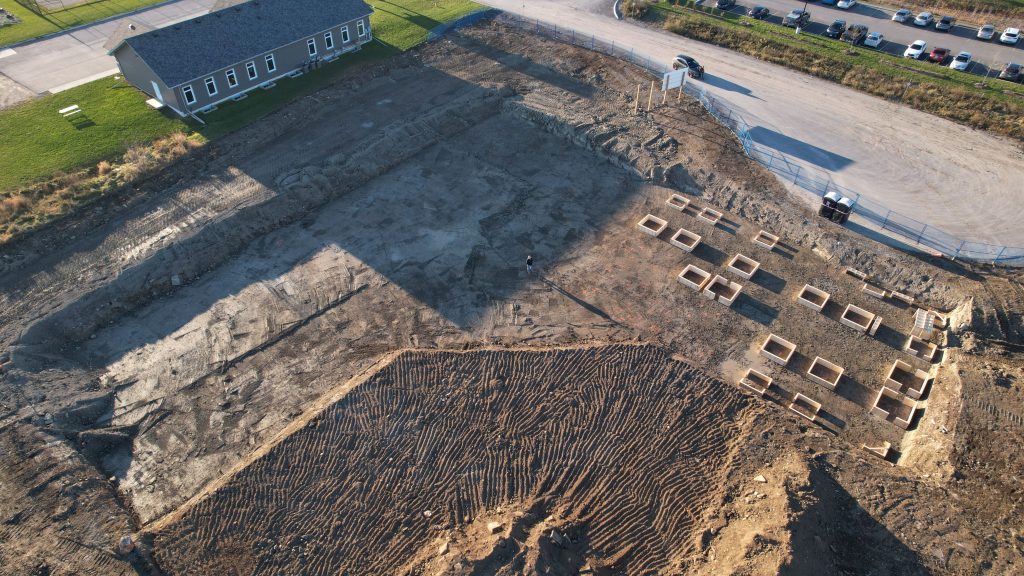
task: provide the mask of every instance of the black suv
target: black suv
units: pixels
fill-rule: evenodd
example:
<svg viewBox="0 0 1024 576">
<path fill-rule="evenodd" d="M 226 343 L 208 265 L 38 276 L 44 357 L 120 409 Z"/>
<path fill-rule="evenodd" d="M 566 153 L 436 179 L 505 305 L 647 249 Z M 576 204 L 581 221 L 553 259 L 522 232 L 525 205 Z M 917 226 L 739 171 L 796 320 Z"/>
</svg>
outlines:
<svg viewBox="0 0 1024 576">
<path fill-rule="evenodd" d="M 1024 73 L 1021 65 L 1013 63 L 1007 63 L 998 76 L 1001 79 L 1013 82 L 1020 82 Z"/>
<path fill-rule="evenodd" d="M 736 5 L 736 0 L 717 0 L 715 6 L 717 9 L 724 10 L 729 10 Z"/>
<path fill-rule="evenodd" d="M 863 42 L 868 32 L 868 28 L 866 26 L 858 24 L 854 24 L 849 26 L 842 36 L 842 40 L 851 43 L 856 46 Z"/>
<path fill-rule="evenodd" d="M 845 20 L 838 19 L 833 21 L 826 30 L 824 34 L 831 38 L 837 39 L 841 37 L 846 29 L 846 24 Z"/>
</svg>

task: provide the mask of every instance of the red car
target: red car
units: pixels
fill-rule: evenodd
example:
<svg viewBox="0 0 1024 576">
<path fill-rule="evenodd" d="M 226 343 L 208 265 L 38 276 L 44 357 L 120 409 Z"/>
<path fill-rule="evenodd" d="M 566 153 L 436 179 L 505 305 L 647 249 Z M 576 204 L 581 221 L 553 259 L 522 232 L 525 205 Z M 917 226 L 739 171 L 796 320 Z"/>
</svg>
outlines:
<svg viewBox="0 0 1024 576">
<path fill-rule="evenodd" d="M 949 55 L 950 54 L 950 50 L 946 48 L 934 48 L 931 52 L 928 57 L 928 61 L 939 64 L 942 64 Z"/>
</svg>

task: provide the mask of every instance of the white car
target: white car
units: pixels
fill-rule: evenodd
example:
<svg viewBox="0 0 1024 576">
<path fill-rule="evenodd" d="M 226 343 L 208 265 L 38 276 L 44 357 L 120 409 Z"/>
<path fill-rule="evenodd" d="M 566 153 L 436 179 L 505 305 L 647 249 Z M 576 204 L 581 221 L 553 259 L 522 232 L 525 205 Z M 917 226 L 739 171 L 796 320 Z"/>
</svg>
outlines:
<svg viewBox="0 0 1024 576">
<path fill-rule="evenodd" d="M 863 44 L 864 46 L 878 48 L 884 40 L 883 34 L 878 32 L 870 32 L 865 38 Z"/>
<path fill-rule="evenodd" d="M 910 10 L 903 8 L 905 9 L 900 9 L 895 12 L 892 17 L 892 21 L 903 23 L 912 17 L 912 13 Z"/>
<path fill-rule="evenodd" d="M 928 12 L 920 12 L 916 17 L 913 22 L 915 25 L 923 27 L 928 26 L 933 22 L 934 18 L 932 13 Z"/>
<path fill-rule="evenodd" d="M 1020 30 L 1017 28 L 1006 28 L 999 38 L 1000 42 L 1005 44 L 1016 45 L 1020 37 Z"/>
<path fill-rule="evenodd" d="M 972 54 L 965 51 L 961 51 L 954 57 L 949 66 L 953 70 L 965 71 L 970 66 L 972 59 Z"/>
<path fill-rule="evenodd" d="M 837 8 L 844 9 L 849 9 L 853 7 L 853 6 L 857 4 L 857 0 L 840 0 L 836 3 Z"/>
<path fill-rule="evenodd" d="M 991 24 L 985 24 L 979 28 L 976 37 L 982 40 L 991 40 L 995 33 L 995 27 Z"/>
<path fill-rule="evenodd" d="M 903 55 L 905 58 L 920 59 L 927 47 L 927 43 L 923 40 L 917 40 L 908 46 Z"/>
</svg>

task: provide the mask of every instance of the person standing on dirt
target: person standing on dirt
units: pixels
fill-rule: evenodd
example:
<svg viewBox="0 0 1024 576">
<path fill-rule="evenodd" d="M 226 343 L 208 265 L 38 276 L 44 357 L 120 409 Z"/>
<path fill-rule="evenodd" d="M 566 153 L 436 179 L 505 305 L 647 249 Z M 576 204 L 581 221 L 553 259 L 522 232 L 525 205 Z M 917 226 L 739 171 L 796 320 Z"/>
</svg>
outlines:
<svg viewBox="0 0 1024 576">
<path fill-rule="evenodd" d="M 526 262 L 527 270 L 528 274 L 532 273 L 534 260 L 532 255 L 528 255 Z"/>
</svg>

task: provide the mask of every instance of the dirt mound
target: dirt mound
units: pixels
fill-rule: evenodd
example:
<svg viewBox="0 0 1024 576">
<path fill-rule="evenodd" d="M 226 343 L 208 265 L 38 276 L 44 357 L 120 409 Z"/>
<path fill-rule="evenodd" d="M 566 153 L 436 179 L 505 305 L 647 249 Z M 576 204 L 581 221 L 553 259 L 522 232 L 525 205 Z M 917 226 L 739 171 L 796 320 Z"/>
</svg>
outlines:
<svg viewBox="0 0 1024 576">
<path fill-rule="evenodd" d="M 154 544 L 161 566 L 171 574 L 227 572 L 261 574 L 387 574 L 432 548 L 444 571 L 544 573 L 541 567 L 562 567 L 558 573 L 575 573 L 586 564 L 635 573 L 673 573 L 684 555 L 695 551 L 702 517 L 729 469 L 733 447 L 758 409 L 748 404 L 740 393 L 651 346 L 618 345 L 542 352 L 482 351 L 464 353 L 406 352 L 202 500 L 155 525 Z"/>
</svg>

